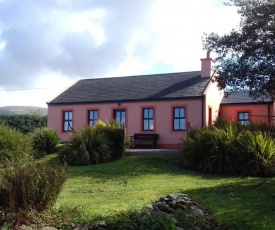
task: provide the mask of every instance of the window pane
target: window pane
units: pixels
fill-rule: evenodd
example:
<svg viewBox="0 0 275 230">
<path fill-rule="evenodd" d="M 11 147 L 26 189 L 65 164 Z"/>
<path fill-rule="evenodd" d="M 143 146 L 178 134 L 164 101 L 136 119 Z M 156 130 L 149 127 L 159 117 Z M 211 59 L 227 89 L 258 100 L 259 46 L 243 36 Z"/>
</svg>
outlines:
<svg viewBox="0 0 275 230">
<path fill-rule="evenodd" d="M 64 112 L 64 120 L 68 120 L 68 112 Z"/>
<path fill-rule="evenodd" d="M 179 119 L 174 119 L 174 130 L 178 130 L 179 128 Z"/>
<path fill-rule="evenodd" d="M 68 112 L 68 117 L 69 115 L 68 119 L 71 120 L 72 120 L 72 112 Z"/>
<path fill-rule="evenodd" d="M 149 118 L 153 118 L 154 116 L 154 114 L 153 109 L 149 109 Z"/>
<path fill-rule="evenodd" d="M 69 124 L 69 130 L 72 130 L 72 121 L 68 122 Z"/>
<path fill-rule="evenodd" d="M 120 111 L 116 111 L 115 113 L 115 117 L 118 123 L 120 123 L 121 119 L 121 115 Z"/>
<path fill-rule="evenodd" d="M 153 130 L 154 128 L 154 121 L 153 120 L 149 120 L 149 130 Z"/>
<path fill-rule="evenodd" d="M 185 117 L 184 110 L 184 108 L 180 108 L 180 117 L 183 118 Z"/>
<path fill-rule="evenodd" d="M 180 130 L 184 130 L 185 128 L 185 119 L 180 119 L 180 125 L 179 126 Z"/>
<path fill-rule="evenodd" d="M 144 109 L 144 118 L 148 118 L 148 109 Z"/>
<path fill-rule="evenodd" d="M 243 113 L 239 113 L 239 120 L 243 120 Z"/>
<path fill-rule="evenodd" d="M 127 113 L 123 112 L 121 114 L 121 122 L 125 127 L 126 119 L 126 114 Z"/>
<path fill-rule="evenodd" d="M 174 117 L 177 118 L 179 117 L 179 108 L 175 108 L 174 110 L 175 112 L 174 113 Z"/>
<path fill-rule="evenodd" d="M 65 122 L 64 125 L 64 129 L 65 131 L 69 130 L 68 127 L 69 129 L 68 124 L 68 122 Z"/>
<path fill-rule="evenodd" d="M 244 120 L 248 120 L 249 118 L 249 117 L 248 113 L 244 113 Z"/>
<path fill-rule="evenodd" d="M 148 120 L 144 120 L 144 124 L 143 128 L 144 130 L 148 130 Z"/>
</svg>

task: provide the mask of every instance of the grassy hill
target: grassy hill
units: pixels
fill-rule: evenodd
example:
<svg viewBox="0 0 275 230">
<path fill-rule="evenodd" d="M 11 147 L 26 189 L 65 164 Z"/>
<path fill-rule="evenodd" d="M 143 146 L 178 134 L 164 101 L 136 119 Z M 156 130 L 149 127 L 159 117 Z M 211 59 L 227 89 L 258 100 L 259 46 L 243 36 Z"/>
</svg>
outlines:
<svg viewBox="0 0 275 230">
<path fill-rule="evenodd" d="M 3 106 L 5 107 L 0 107 L 0 114 L 12 115 L 27 114 L 38 114 L 42 116 L 48 115 L 47 114 L 47 108 L 42 107 L 28 106 Z"/>
</svg>

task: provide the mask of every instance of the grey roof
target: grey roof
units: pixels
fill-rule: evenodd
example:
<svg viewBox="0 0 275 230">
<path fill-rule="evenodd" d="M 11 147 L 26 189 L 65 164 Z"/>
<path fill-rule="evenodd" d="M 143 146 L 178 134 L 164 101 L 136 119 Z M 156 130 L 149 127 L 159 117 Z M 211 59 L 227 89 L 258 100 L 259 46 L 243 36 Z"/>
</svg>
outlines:
<svg viewBox="0 0 275 230">
<path fill-rule="evenodd" d="M 241 91 L 239 92 L 233 92 L 228 95 L 230 96 L 224 96 L 221 102 L 221 105 L 232 104 L 247 104 L 264 103 L 270 103 L 273 101 L 269 98 L 264 98 L 261 100 L 256 100 L 249 97 L 249 92 L 247 91 Z"/>
<path fill-rule="evenodd" d="M 48 103 L 49 105 L 60 104 L 98 103 L 115 102 L 138 101 L 166 100 L 173 99 L 189 98 L 202 96 L 209 81 L 209 78 L 201 78 L 200 71 L 195 71 L 191 72 L 185 72 L 161 74 L 132 76 L 124 77 L 102 78 L 80 80 L 54 99 Z"/>
</svg>

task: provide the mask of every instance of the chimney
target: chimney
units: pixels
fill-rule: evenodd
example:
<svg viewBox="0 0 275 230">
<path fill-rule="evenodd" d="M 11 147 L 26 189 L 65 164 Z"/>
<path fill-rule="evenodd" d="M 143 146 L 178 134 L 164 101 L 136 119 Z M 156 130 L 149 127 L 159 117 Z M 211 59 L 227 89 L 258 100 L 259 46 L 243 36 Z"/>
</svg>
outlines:
<svg viewBox="0 0 275 230">
<path fill-rule="evenodd" d="M 210 78 L 212 74 L 212 70 L 211 69 L 213 60 L 210 56 L 210 52 L 207 52 L 206 58 L 202 58 L 201 61 L 201 77 L 206 77 Z"/>
</svg>

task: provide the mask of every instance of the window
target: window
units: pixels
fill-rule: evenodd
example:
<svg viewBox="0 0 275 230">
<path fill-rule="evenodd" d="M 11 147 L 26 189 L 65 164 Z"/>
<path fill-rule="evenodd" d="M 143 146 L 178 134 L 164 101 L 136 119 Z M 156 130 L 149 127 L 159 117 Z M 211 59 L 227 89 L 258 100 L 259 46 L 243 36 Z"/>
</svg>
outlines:
<svg viewBox="0 0 275 230">
<path fill-rule="evenodd" d="M 72 111 L 64 111 L 63 114 L 63 131 L 70 131 L 74 130 L 72 128 Z"/>
<path fill-rule="evenodd" d="M 119 124 L 123 126 L 124 128 L 126 125 L 126 110 L 124 109 L 115 109 L 114 112 L 114 118 L 118 123 Z"/>
<path fill-rule="evenodd" d="M 248 125 L 249 121 L 249 112 L 239 112 L 238 115 L 238 122 L 243 125 Z"/>
<path fill-rule="evenodd" d="M 154 109 L 152 108 L 144 108 L 143 111 L 143 131 L 153 131 L 154 129 Z"/>
<path fill-rule="evenodd" d="M 88 113 L 88 122 L 90 126 L 96 125 L 95 124 L 95 123 L 98 119 L 98 110 L 89 110 Z"/>
<path fill-rule="evenodd" d="M 173 129 L 174 131 L 178 131 L 185 130 L 185 108 L 183 107 L 174 107 L 173 110 Z"/>
</svg>

